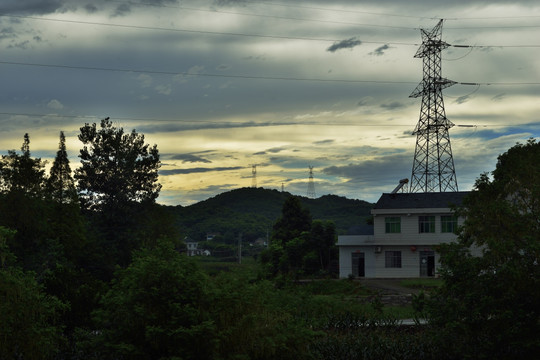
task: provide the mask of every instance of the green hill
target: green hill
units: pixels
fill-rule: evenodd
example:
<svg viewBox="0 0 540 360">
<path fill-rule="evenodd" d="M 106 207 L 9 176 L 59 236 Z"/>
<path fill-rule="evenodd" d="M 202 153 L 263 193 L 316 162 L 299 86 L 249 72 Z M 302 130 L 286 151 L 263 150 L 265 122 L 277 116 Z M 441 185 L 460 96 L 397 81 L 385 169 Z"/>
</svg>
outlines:
<svg viewBox="0 0 540 360">
<path fill-rule="evenodd" d="M 224 242 L 233 243 L 241 232 L 244 241 L 252 241 L 260 237 L 264 238 L 271 233 L 272 225 L 280 216 L 283 203 L 290 193 L 260 188 L 242 188 L 220 194 L 216 196 L 192 205 L 184 207 L 178 206 L 171 209 L 177 218 L 177 223 L 182 233 L 194 240 L 203 241 L 208 233 L 219 234 Z M 309 209 L 314 220 L 330 220 L 335 223 L 338 233 L 345 234 L 350 226 L 365 224 L 373 204 L 359 200 L 355 200 L 333 195 L 326 195 L 316 199 L 300 197 L 302 204 Z"/>
</svg>

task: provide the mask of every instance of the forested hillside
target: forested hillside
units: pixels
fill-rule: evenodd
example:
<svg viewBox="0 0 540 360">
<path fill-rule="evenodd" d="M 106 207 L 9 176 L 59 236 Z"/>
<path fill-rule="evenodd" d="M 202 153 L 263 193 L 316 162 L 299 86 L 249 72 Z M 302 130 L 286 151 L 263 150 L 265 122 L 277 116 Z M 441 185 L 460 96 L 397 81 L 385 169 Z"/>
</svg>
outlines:
<svg viewBox="0 0 540 360">
<path fill-rule="evenodd" d="M 241 232 L 245 241 L 251 241 L 261 237 L 265 237 L 281 214 L 283 204 L 290 195 L 290 193 L 260 188 L 242 188 L 220 194 L 214 197 L 187 207 L 177 206 L 169 209 L 177 218 L 177 222 L 181 232 L 194 240 L 203 240 L 208 233 L 219 234 L 225 242 L 233 242 Z M 359 200 L 353 200 L 333 195 L 326 195 L 316 199 L 299 197 L 303 206 L 309 209 L 314 220 L 326 220 L 334 222 L 338 234 L 345 234 L 350 226 L 364 224 L 370 216 L 371 203 Z"/>
</svg>

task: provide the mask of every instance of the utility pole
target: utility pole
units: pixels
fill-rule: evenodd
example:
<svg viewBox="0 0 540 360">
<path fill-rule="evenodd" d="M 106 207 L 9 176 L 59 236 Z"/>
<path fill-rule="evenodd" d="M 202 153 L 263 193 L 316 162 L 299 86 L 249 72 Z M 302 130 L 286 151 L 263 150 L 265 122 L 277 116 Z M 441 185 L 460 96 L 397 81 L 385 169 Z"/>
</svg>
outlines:
<svg viewBox="0 0 540 360">
<path fill-rule="evenodd" d="M 238 251 L 238 263 L 241 264 L 242 256 L 242 233 L 239 234 Z"/>
<path fill-rule="evenodd" d="M 451 45 L 441 40 L 443 20 L 441 19 L 431 31 L 421 29 L 422 39 L 422 44 L 416 53 L 414 57 L 423 59 L 423 79 L 409 97 L 422 97 L 422 102 L 419 120 L 413 134 L 417 136 L 415 153 L 409 192 L 435 192 L 458 191 L 457 183 L 449 135 L 449 129 L 455 125 L 446 118 L 442 90 L 457 82 L 441 77 L 441 51 Z"/>
</svg>

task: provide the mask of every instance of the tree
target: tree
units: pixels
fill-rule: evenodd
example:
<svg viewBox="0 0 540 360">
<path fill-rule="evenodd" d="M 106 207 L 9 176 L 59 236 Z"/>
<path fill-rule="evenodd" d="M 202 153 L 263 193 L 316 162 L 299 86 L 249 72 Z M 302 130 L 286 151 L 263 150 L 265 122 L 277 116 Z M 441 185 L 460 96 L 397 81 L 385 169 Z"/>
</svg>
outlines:
<svg viewBox="0 0 540 360">
<path fill-rule="evenodd" d="M 14 241 L 9 246 L 25 269 L 41 270 L 44 255 L 48 252 L 48 243 L 47 245 L 49 209 L 44 199 L 45 173 L 44 167 L 45 163 L 39 158 L 32 158 L 30 151 L 30 140 L 29 135 L 25 133 L 20 155 L 14 150 L 8 151 L 8 156 L 2 156 L 0 163 L 0 182 L 1 186 L 0 197 L 0 225 L 16 230 Z"/>
<path fill-rule="evenodd" d="M 59 149 L 57 152 L 55 159 L 51 168 L 49 177 L 47 183 L 48 194 L 52 199 L 61 203 L 67 203 L 78 202 L 75 183 L 73 178 L 65 143 L 65 136 L 63 131 L 60 131 L 60 138 Z"/>
<path fill-rule="evenodd" d="M 99 130 L 95 123 L 91 125 L 87 123 L 80 128 L 81 134 L 77 137 L 85 146 L 80 150 L 81 166 L 75 173 L 75 178 L 78 182 L 78 189 L 86 207 L 92 210 L 99 210 L 105 207 L 117 206 L 133 202 L 154 202 L 158 196 L 161 186 L 158 182 L 158 170 L 160 166 L 159 153 L 156 144 L 152 147 L 144 143 L 144 135 L 138 133 L 134 130 L 130 133 L 125 133 L 123 128 L 116 128 L 110 119 L 106 118 L 101 121 Z"/>
<path fill-rule="evenodd" d="M 493 180 L 485 173 L 476 181 L 474 190 L 465 200 L 458 213 L 466 218 L 460 233 L 458 243 L 441 246 L 441 275 L 445 283 L 428 301 L 428 315 L 441 339 L 441 346 L 449 346 L 443 352 L 462 358 L 485 358 L 496 359 L 519 358 L 534 358 L 540 351 L 540 268 L 538 263 L 540 259 L 540 160 L 540 143 L 530 139 L 526 144 L 518 144 L 499 156 L 496 169 L 492 172 Z M 476 257 L 470 249 L 480 249 L 481 255 Z"/>
<path fill-rule="evenodd" d="M 141 224 L 154 204 L 161 188 L 158 182 L 158 170 L 160 166 L 159 154 L 156 144 L 152 147 L 145 143 L 143 135 L 136 132 L 125 133 L 122 128 L 116 128 L 110 119 L 102 119 L 99 130 L 95 123 L 91 125 L 87 124 L 80 129 L 79 140 L 85 145 L 80 151 L 81 167 L 75 171 L 75 178 L 78 182 L 78 189 L 82 204 L 91 222 L 95 238 L 99 240 L 98 247 L 104 249 L 103 258 L 96 265 L 105 270 L 105 277 L 112 275 L 112 270 L 115 264 L 123 266 L 129 264 L 132 250 L 139 247 L 144 240 L 140 237 L 143 230 Z"/>
<path fill-rule="evenodd" d="M 300 236 L 303 232 L 310 231 L 311 227 L 312 219 L 309 209 L 303 207 L 298 197 L 290 196 L 285 201 L 282 208 L 282 215 L 273 226 L 273 230 L 271 240 L 272 242 L 277 243 L 283 246 L 284 245 L 291 240 Z"/>
<path fill-rule="evenodd" d="M 8 245 L 15 234 L 13 230 L 0 226 L 0 340 L 0 359 L 45 359 L 52 358 L 57 353 L 62 341 L 62 328 L 58 321 L 65 305 L 56 298 L 48 295 L 43 291 L 43 286 L 36 281 L 35 274 L 31 272 L 25 272 L 19 268 L 11 265 L 16 255 L 10 252 Z"/>
<path fill-rule="evenodd" d="M 22 148 L 21 146 L 22 154 L 20 155 L 13 150 L 9 150 L 7 156 L 2 156 L 2 160 L 0 166 L 1 181 L 0 182 L 3 192 L 16 192 L 31 196 L 38 197 L 42 196 L 42 191 L 45 184 L 45 173 L 44 169 L 45 163 L 39 158 L 32 158 L 30 151 L 30 139 L 28 133 L 25 133 Z"/>
<path fill-rule="evenodd" d="M 152 249 L 143 249 L 135 252 L 133 261 L 126 269 L 118 270 L 110 291 L 102 299 L 103 308 L 95 314 L 98 327 L 102 335 L 101 341 L 97 345 L 97 349 L 105 352 L 104 356 L 116 359 L 120 358 L 137 359 L 211 359 L 216 345 L 213 338 L 214 326 L 206 310 L 208 280 L 192 260 L 176 251 L 171 242 L 162 240 Z"/>
<path fill-rule="evenodd" d="M 306 248 L 307 253 L 304 257 L 304 270 L 310 273 L 314 273 L 317 271 L 327 271 L 335 249 L 336 237 L 336 230 L 334 222 L 328 221 L 315 220 L 313 221 L 309 239 Z"/>
</svg>

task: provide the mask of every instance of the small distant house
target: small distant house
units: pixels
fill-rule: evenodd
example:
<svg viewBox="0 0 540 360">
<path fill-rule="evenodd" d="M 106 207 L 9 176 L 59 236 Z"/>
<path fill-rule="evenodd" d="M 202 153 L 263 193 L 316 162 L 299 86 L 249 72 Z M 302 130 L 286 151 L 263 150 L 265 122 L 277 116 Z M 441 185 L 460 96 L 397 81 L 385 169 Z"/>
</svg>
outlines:
<svg viewBox="0 0 540 360">
<path fill-rule="evenodd" d="M 187 239 L 186 241 L 187 255 L 190 256 L 201 256 L 199 255 L 206 256 L 210 256 L 211 254 L 209 250 L 203 249 L 199 249 L 198 246 L 198 242 Z"/>
<path fill-rule="evenodd" d="M 186 240 L 187 254 L 189 256 L 194 256 L 199 254 L 197 254 L 198 250 L 198 242 L 188 240 L 187 242 Z"/>
<path fill-rule="evenodd" d="M 212 233 L 207 233 L 206 237 L 206 241 L 210 241 L 214 240 L 215 237 L 219 235 L 220 234 Z"/>
<path fill-rule="evenodd" d="M 458 206 L 462 204 L 463 198 L 470 192 L 440 192 L 436 193 L 386 193 L 382 195 L 371 211 L 373 218 L 373 226 L 369 234 L 364 227 L 361 234 L 355 235 L 343 235 L 338 237 L 339 259 L 339 278 L 349 277 L 390 278 L 427 277 L 436 276 L 439 263 L 439 255 L 436 251 L 437 245 L 455 241 L 457 236 L 455 232 L 458 226 L 464 222 L 462 218 L 456 217 L 452 211 L 452 206 Z"/>
</svg>

